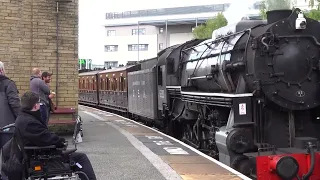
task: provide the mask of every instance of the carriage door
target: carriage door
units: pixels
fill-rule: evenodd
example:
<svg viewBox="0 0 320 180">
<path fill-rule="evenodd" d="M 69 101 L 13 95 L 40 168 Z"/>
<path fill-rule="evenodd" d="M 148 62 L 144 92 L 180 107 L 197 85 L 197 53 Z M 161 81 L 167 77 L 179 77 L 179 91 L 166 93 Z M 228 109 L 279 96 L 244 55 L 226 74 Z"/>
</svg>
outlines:
<svg viewBox="0 0 320 180">
<path fill-rule="evenodd" d="M 165 65 L 162 65 L 157 67 L 157 77 L 158 101 L 158 110 L 163 110 L 163 104 L 166 103 L 167 103 L 166 85 L 166 74 Z"/>
</svg>

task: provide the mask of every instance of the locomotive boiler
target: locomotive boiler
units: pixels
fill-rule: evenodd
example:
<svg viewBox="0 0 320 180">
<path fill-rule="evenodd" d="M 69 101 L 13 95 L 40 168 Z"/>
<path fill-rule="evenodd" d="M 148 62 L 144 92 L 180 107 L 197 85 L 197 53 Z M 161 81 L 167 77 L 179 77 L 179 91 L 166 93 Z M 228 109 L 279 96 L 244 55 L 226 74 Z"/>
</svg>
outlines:
<svg viewBox="0 0 320 180">
<path fill-rule="evenodd" d="M 319 51 L 320 43 L 319 22 L 304 16 L 300 9 L 292 10 L 279 10 L 267 12 L 267 21 L 258 20 L 242 21 L 236 24 L 224 27 L 213 32 L 212 38 L 196 45 L 182 50 L 180 62 L 181 98 L 174 103 L 173 119 L 178 121 L 182 128 L 182 139 L 195 147 L 207 152 L 224 163 L 247 175 L 255 176 L 259 179 L 288 179 L 299 178 L 306 179 L 319 176 L 314 168 L 320 168 L 320 154 L 315 153 L 320 135 L 319 107 L 320 81 L 319 77 L 320 57 Z"/>
</svg>

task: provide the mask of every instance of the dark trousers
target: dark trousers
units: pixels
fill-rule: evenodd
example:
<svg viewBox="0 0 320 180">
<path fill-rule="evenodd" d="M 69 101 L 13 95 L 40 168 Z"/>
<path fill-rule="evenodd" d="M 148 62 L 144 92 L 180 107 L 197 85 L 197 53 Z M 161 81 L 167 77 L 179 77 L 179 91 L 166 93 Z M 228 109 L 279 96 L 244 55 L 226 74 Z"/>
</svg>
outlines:
<svg viewBox="0 0 320 180">
<path fill-rule="evenodd" d="M 47 125 L 48 121 L 47 123 L 48 115 L 48 109 L 46 105 L 44 104 L 42 105 L 40 105 L 41 120 Z"/>
<path fill-rule="evenodd" d="M 88 176 L 89 180 L 96 180 L 96 177 L 92 166 L 91 163 L 86 154 L 78 152 L 75 152 L 70 155 L 71 161 L 72 159 L 75 163 L 79 163 L 82 167 L 82 169 L 78 168 L 77 169 L 78 171 L 82 171 L 83 172 Z M 85 176 L 83 174 L 79 174 L 80 179 L 83 180 L 87 180 Z"/>
</svg>

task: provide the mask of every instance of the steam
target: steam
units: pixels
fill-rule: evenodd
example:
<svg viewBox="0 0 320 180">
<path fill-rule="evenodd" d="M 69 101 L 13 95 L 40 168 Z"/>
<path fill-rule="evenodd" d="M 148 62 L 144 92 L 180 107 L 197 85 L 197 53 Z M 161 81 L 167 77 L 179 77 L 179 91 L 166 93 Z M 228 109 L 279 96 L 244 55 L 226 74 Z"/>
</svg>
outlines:
<svg viewBox="0 0 320 180">
<path fill-rule="evenodd" d="M 253 5 L 254 3 L 260 1 L 258 0 L 232 0 L 230 5 L 228 9 L 223 13 L 228 22 L 228 25 L 233 24 L 238 22 L 245 16 L 249 14 L 255 14 L 259 13 L 259 10 L 255 10 L 253 9 Z"/>
</svg>

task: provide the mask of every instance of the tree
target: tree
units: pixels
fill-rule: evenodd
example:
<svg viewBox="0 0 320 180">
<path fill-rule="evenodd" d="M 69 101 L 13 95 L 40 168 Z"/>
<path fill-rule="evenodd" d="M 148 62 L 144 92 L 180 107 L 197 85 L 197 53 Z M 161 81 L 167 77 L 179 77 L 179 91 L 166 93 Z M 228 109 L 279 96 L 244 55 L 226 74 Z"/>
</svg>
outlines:
<svg viewBox="0 0 320 180">
<path fill-rule="evenodd" d="M 217 29 L 227 25 L 227 20 L 222 13 L 218 13 L 215 17 L 206 21 L 206 23 L 195 28 L 193 32 L 195 38 L 200 39 L 204 39 L 211 38 L 212 36 L 212 32 Z"/>
<path fill-rule="evenodd" d="M 320 9 L 319 3 L 320 5 L 320 0 L 309 0 L 309 7 L 314 8 L 315 4 L 316 1 L 317 3 L 316 9 L 319 11 Z M 304 1 L 306 2 L 307 0 Z"/>
<path fill-rule="evenodd" d="M 320 20 L 320 0 L 309 0 L 309 7 L 313 8 L 316 7 L 316 9 L 313 9 L 306 13 L 305 14 L 306 16 L 315 20 Z M 315 2 L 317 2 L 317 5 L 315 5 Z M 305 1 L 306 3 L 306 0 Z"/>
<path fill-rule="evenodd" d="M 320 10 L 314 9 L 310 10 L 309 12 L 305 13 L 305 16 L 312 19 L 316 20 L 320 20 Z"/>
<path fill-rule="evenodd" d="M 264 20 L 265 18 L 266 20 L 266 12 L 269 11 L 274 10 L 287 9 L 291 9 L 294 4 L 293 0 L 263 0 L 261 6 L 260 10 L 260 14 Z"/>
</svg>

